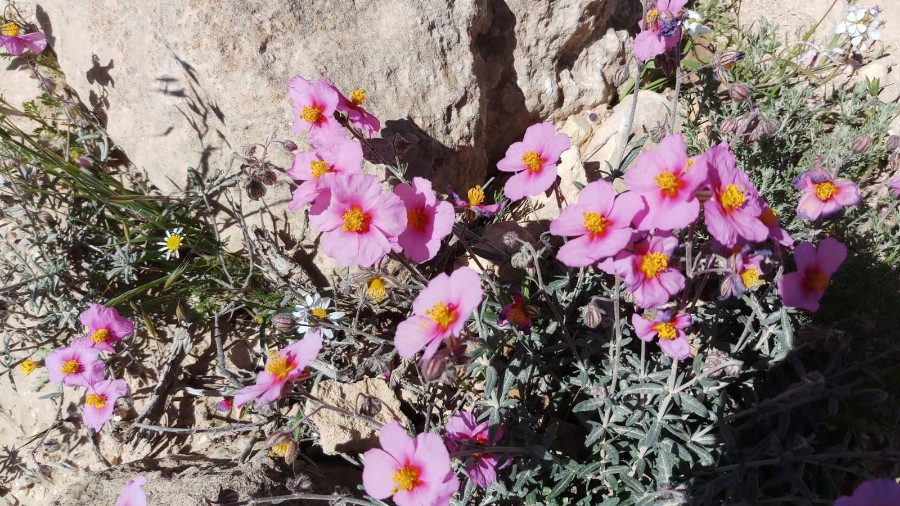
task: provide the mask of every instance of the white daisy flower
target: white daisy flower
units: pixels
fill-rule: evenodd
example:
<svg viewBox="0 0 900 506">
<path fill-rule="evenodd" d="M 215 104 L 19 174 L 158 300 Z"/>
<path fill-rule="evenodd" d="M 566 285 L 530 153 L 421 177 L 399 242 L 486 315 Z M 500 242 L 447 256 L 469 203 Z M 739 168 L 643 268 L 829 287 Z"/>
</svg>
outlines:
<svg viewBox="0 0 900 506">
<path fill-rule="evenodd" d="M 317 293 L 305 295 L 305 305 L 296 305 L 293 315 L 296 319 L 298 323 L 297 330 L 299 334 L 305 334 L 311 329 L 318 329 L 327 338 L 333 338 L 333 330 L 329 328 L 319 327 L 316 323 L 316 319 L 327 320 L 335 322 L 344 317 L 346 313 L 339 311 L 330 312 L 328 309 L 331 304 L 332 300 L 326 297 L 322 297 Z"/>
<path fill-rule="evenodd" d="M 702 18 L 698 12 L 691 10 L 686 10 L 682 21 L 684 29 L 688 32 L 691 37 L 703 36 L 713 32 L 711 28 L 705 25 L 701 24 Z"/>
<path fill-rule="evenodd" d="M 184 239 L 182 232 L 183 228 L 181 226 L 170 231 L 166 231 L 166 236 L 164 240 L 157 242 L 157 244 L 162 247 L 158 250 L 165 253 L 166 260 L 169 260 L 173 255 L 177 260 L 179 257 L 179 249 Z"/>
<path fill-rule="evenodd" d="M 846 34 L 850 39 L 851 47 L 863 49 L 865 42 L 873 42 L 880 39 L 880 29 L 881 23 L 879 16 L 881 10 L 878 6 L 871 8 L 863 8 L 851 6 L 848 11 L 847 18 L 836 27 L 836 34 Z"/>
</svg>

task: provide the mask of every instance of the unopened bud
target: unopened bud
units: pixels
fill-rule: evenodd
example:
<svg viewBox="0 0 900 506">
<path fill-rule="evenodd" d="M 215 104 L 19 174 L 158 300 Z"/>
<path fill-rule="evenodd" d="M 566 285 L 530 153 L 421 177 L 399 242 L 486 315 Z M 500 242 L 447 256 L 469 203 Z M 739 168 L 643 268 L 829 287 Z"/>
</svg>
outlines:
<svg viewBox="0 0 900 506">
<path fill-rule="evenodd" d="M 260 180 L 266 185 L 274 185 L 277 181 L 277 175 L 275 171 L 268 168 L 263 170 L 260 176 Z"/>
<path fill-rule="evenodd" d="M 891 153 L 888 158 L 888 167 L 893 170 L 897 170 L 900 169 L 900 149 Z"/>
<path fill-rule="evenodd" d="M 422 369 L 423 378 L 428 382 L 438 380 L 443 374 L 446 369 L 449 356 L 449 351 L 445 348 L 436 353 L 433 357 L 426 361 Z"/>
<path fill-rule="evenodd" d="M 760 121 L 757 131 L 759 138 L 767 137 L 775 134 L 777 130 L 777 126 L 776 122 L 770 119 L 765 118 Z"/>
<path fill-rule="evenodd" d="M 851 152 L 855 155 L 859 155 L 863 154 L 867 152 L 871 144 L 871 136 L 864 134 L 858 136 L 851 141 Z"/>
<path fill-rule="evenodd" d="M 629 79 L 630 75 L 630 68 L 627 63 L 618 67 L 613 77 L 613 85 L 617 88 L 621 86 Z"/>
<path fill-rule="evenodd" d="M 745 102 L 750 100 L 751 96 L 751 91 L 749 87 L 741 83 L 733 83 L 729 88 L 729 94 L 732 99 L 737 102 Z"/>
<path fill-rule="evenodd" d="M 267 192 L 266 186 L 260 181 L 255 178 L 252 178 L 247 181 L 245 185 L 245 189 L 249 197 L 253 200 L 258 200 L 265 196 Z"/>
<path fill-rule="evenodd" d="M 265 443 L 265 446 L 270 448 L 281 445 L 288 442 L 288 441 L 292 440 L 291 434 L 287 432 L 275 432 L 268 437 Z"/>
<path fill-rule="evenodd" d="M 508 248 L 518 250 L 521 246 L 519 236 L 517 232 L 512 230 L 505 233 L 502 237 L 503 244 Z"/>
<path fill-rule="evenodd" d="M 293 332 L 297 325 L 295 318 L 291 314 L 285 313 L 279 313 L 272 317 L 272 325 L 277 329 L 284 332 Z"/>
<path fill-rule="evenodd" d="M 512 255 L 510 263 L 513 268 L 522 269 L 529 267 L 530 256 L 525 250 L 521 250 L 516 253 Z"/>
<path fill-rule="evenodd" d="M 896 151 L 900 146 L 900 136 L 896 135 L 889 135 L 885 141 L 885 149 L 890 152 Z"/>
<path fill-rule="evenodd" d="M 725 135 L 730 135 L 736 133 L 738 126 L 738 120 L 734 118 L 728 118 L 721 125 L 719 130 L 720 134 Z"/>
<path fill-rule="evenodd" d="M 286 140 L 281 142 L 281 146 L 286 150 L 289 152 L 293 152 L 297 150 L 298 149 L 298 145 L 294 142 L 290 140 Z"/>
<path fill-rule="evenodd" d="M 592 298 L 590 302 L 581 309 L 583 324 L 590 328 L 597 328 L 601 323 L 605 312 L 600 305 L 598 299 Z"/>
</svg>

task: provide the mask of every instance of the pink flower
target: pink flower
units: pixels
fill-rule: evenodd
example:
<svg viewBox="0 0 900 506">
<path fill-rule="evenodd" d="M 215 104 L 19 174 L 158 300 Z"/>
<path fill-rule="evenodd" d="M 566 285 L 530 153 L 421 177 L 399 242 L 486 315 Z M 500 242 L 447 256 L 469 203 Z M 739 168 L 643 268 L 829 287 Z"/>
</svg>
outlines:
<svg viewBox="0 0 900 506">
<path fill-rule="evenodd" d="M 423 263 L 434 258 L 440 248 L 441 240 L 452 232 L 455 219 L 453 207 L 449 202 L 437 200 L 430 181 L 419 177 L 414 177 L 411 185 L 407 184 L 398 184 L 394 189 L 394 193 L 403 203 L 406 209 L 407 221 L 406 230 L 399 235 L 398 242 L 405 256 L 417 263 Z"/>
<path fill-rule="evenodd" d="M 819 307 L 819 302 L 827 287 L 831 277 L 837 270 L 846 258 L 847 250 L 844 244 L 832 238 L 828 237 L 823 240 L 817 250 L 809 241 L 797 245 L 794 251 L 794 256 L 798 271 L 782 275 L 778 280 L 777 284 L 779 293 L 785 306 L 800 308 L 815 312 Z"/>
<path fill-rule="evenodd" d="M 376 177 L 365 174 L 351 174 L 336 178 L 330 182 L 331 197 L 328 207 L 320 213 L 310 217 L 311 224 L 323 233 L 320 249 L 343 266 L 358 265 L 369 268 L 391 251 L 399 251 L 398 236 L 407 228 L 406 210 L 401 199 L 391 193 L 382 192 L 381 184 Z"/>
<path fill-rule="evenodd" d="M 511 324 L 521 331 L 526 332 L 531 328 L 532 323 L 532 319 L 526 308 L 525 301 L 522 295 L 518 293 L 512 293 L 512 302 L 506 305 L 502 308 L 498 317 L 498 324 L 503 325 L 507 323 Z"/>
<path fill-rule="evenodd" d="M 311 202 L 316 201 L 310 214 L 318 214 L 328 206 L 331 191 L 327 191 L 330 178 L 325 176 L 332 174 L 362 174 L 363 152 L 362 147 L 358 141 L 344 138 L 332 138 L 333 142 L 315 152 L 305 151 L 295 155 L 291 168 L 286 171 L 287 176 L 299 181 L 304 181 L 294 190 L 292 199 L 287 208 L 292 211 L 298 211 L 304 206 Z"/>
<path fill-rule="evenodd" d="M 685 278 L 679 271 L 671 267 L 669 263 L 673 252 L 677 244 L 677 239 L 669 234 L 658 234 L 634 244 L 633 250 L 618 254 L 614 263 L 615 272 L 622 276 L 623 281 L 634 296 L 636 305 L 643 308 L 655 308 L 663 305 L 669 300 L 670 296 L 676 294 L 684 288 Z"/>
<path fill-rule="evenodd" d="M 569 137 L 565 134 L 556 134 L 553 125 L 545 122 L 533 125 L 526 130 L 523 141 L 514 143 L 509 147 L 504 158 L 496 165 L 500 171 L 517 173 L 506 182 L 504 189 L 506 197 L 513 201 L 518 200 L 524 197 L 537 195 L 546 191 L 551 187 L 557 176 L 556 166 L 562 153 L 571 147 Z"/>
<path fill-rule="evenodd" d="M 502 427 L 498 427 L 493 438 L 490 437 L 489 425 L 487 421 L 479 423 L 471 412 L 460 411 L 452 416 L 446 425 L 446 437 L 448 441 L 448 447 L 451 452 L 456 452 L 460 450 L 492 445 L 502 440 L 504 432 Z M 486 488 L 491 486 L 496 480 L 496 469 L 499 462 L 499 457 L 490 453 L 477 453 L 471 456 L 472 462 L 465 467 L 466 471 L 470 478 L 476 485 Z"/>
<path fill-rule="evenodd" d="M 257 404 L 268 404 L 275 401 L 281 397 L 283 388 L 288 382 L 297 380 L 316 357 L 322 348 L 322 341 L 319 331 L 311 331 L 301 340 L 293 343 L 269 356 L 264 370 L 258 374 L 255 384 L 244 388 L 236 392 L 234 396 L 233 405 L 238 409 L 254 399 Z"/>
<path fill-rule="evenodd" d="M 127 386 L 124 380 L 107 379 L 96 383 L 88 387 L 83 410 L 83 421 L 85 425 L 91 428 L 96 432 L 100 431 L 103 425 L 112 419 L 114 409 L 117 399 L 125 395 L 127 391 Z"/>
<path fill-rule="evenodd" d="M 299 76 L 293 76 L 288 83 L 288 94 L 292 101 L 292 108 L 295 119 L 292 128 L 292 133 L 296 134 L 305 126 L 308 132 L 308 137 L 311 142 L 321 141 L 323 136 L 328 136 L 337 122 L 333 116 L 339 101 L 339 97 L 335 88 L 323 78 L 314 83 Z"/>
<path fill-rule="evenodd" d="M 134 324 L 129 320 L 120 316 L 116 308 L 107 308 L 100 304 L 93 304 L 80 315 L 80 321 L 88 330 L 91 346 L 100 350 L 115 353 L 112 344 L 131 334 L 134 330 Z"/>
<path fill-rule="evenodd" d="M 633 46 L 634 55 L 641 61 L 646 61 L 653 57 L 664 53 L 670 49 L 677 46 L 682 34 L 680 17 L 687 0 L 660 0 L 654 4 L 652 1 L 647 10 L 646 18 L 641 20 L 639 24 L 641 31 L 635 38 Z"/>
<path fill-rule="evenodd" d="M 757 217 L 761 214 L 760 197 L 746 174 L 735 166 L 736 158 L 724 142 L 709 149 L 704 156 L 708 169 L 709 183 L 713 197 L 704 204 L 705 219 L 709 232 L 718 242 L 727 247 L 735 246 L 740 239 L 752 242 L 763 242 L 768 236 L 769 228 Z"/>
<path fill-rule="evenodd" d="M 900 176 L 899 176 L 895 178 L 889 183 L 889 186 L 894 192 L 897 196 L 900 196 Z"/>
<path fill-rule="evenodd" d="M 452 496 L 459 489 L 459 481 L 451 469 L 449 454 L 440 437 L 430 433 L 419 434 L 414 439 L 410 437 L 397 421 L 392 421 L 381 428 L 379 437 L 381 448 L 371 449 L 364 454 L 363 483 L 366 493 L 377 499 L 385 499 L 393 495 L 393 501 L 399 506 L 437 506 L 448 505 Z"/>
<path fill-rule="evenodd" d="M 356 89 L 350 93 L 349 99 L 338 91 L 339 97 L 339 101 L 337 109 L 346 113 L 349 122 L 364 132 L 371 138 L 374 133 L 379 131 L 381 127 L 379 120 L 373 115 L 364 109 L 362 105 L 366 100 L 366 92 L 362 89 Z"/>
<path fill-rule="evenodd" d="M 477 185 L 467 191 L 467 199 L 463 199 L 453 191 L 449 191 L 449 195 L 454 201 L 454 206 L 474 211 L 478 216 L 491 217 L 502 209 L 506 201 L 504 201 L 494 204 L 483 204 L 485 195 L 481 185 Z"/>
<path fill-rule="evenodd" d="M 464 267 L 456 270 L 449 276 L 442 273 L 430 281 L 413 302 L 414 315 L 399 324 L 395 336 L 395 345 L 401 358 L 410 358 L 424 347 L 423 362 L 429 359 L 434 355 L 442 341 L 449 337 L 458 337 L 465 327 L 465 323 L 483 299 L 483 292 L 479 275 L 472 269 Z"/>
<path fill-rule="evenodd" d="M 115 506 L 147 506 L 147 499 L 142 489 L 142 488 L 149 480 L 143 476 L 140 476 L 128 481 L 117 499 Z"/>
<path fill-rule="evenodd" d="M 227 413 L 231 411 L 233 407 L 233 398 L 224 398 L 216 403 L 216 410 Z"/>
<path fill-rule="evenodd" d="M 550 231 L 553 235 L 575 237 L 561 247 L 556 258 L 569 267 L 581 267 L 590 265 L 602 259 L 616 255 L 628 245 L 634 231 L 631 227 L 631 222 L 637 214 L 645 208 L 644 200 L 635 193 L 629 192 L 616 197 L 612 184 L 602 179 L 586 185 L 580 192 L 577 203 L 561 210 L 559 217 L 550 223 Z"/>
<path fill-rule="evenodd" d="M 637 158 L 634 165 L 625 175 L 625 185 L 645 198 L 648 208 L 648 213 L 641 218 L 638 227 L 643 230 L 657 228 L 663 230 L 672 230 L 684 227 L 693 222 L 699 214 L 700 204 L 694 193 L 706 183 L 707 167 L 705 157 L 688 159 L 682 135 L 672 134 L 662 139 L 656 150 L 642 152 Z"/>
<path fill-rule="evenodd" d="M 766 257 L 764 254 L 754 252 L 745 246 L 732 255 L 728 261 L 732 264 L 729 274 L 723 280 L 720 294 L 722 299 L 730 297 L 741 297 L 746 291 L 754 289 L 764 283 L 760 278 L 763 272 L 762 263 Z"/>
<path fill-rule="evenodd" d="M 636 336 L 643 341 L 651 342 L 654 337 L 658 337 L 658 343 L 663 352 L 675 360 L 680 361 L 692 356 L 692 350 L 684 332 L 692 323 L 691 315 L 684 312 L 673 317 L 671 311 L 657 311 L 651 318 L 636 314 L 632 315 L 632 323 L 635 329 Z"/>
<path fill-rule="evenodd" d="M 844 496 L 840 497 L 834 502 L 834 506 L 884 506 L 900 504 L 900 485 L 893 479 L 872 479 L 864 482 L 856 487 L 852 496 Z"/>
<path fill-rule="evenodd" d="M 72 386 L 88 387 L 103 379 L 104 371 L 104 364 L 98 360 L 100 350 L 92 347 L 91 341 L 86 337 L 72 342 L 66 347 L 53 350 L 46 358 L 45 362 L 48 372 L 49 380 L 54 383 Z"/>
<path fill-rule="evenodd" d="M 822 217 L 828 217 L 837 213 L 845 206 L 854 206 L 860 204 L 861 198 L 859 189 L 852 181 L 845 179 L 835 179 L 825 171 L 818 170 L 801 174 L 794 182 L 794 186 L 802 192 L 797 211 L 798 217 L 808 220 L 816 220 Z"/>
<path fill-rule="evenodd" d="M 0 43 L 4 46 L 9 54 L 13 56 L 18 56 L 22 54 L 26 48 L 33 53 L 38 54 L 42 52 L 46 49 L 47 43 L 45 35 L 41 32 L 37 32 L 22 34 L 22 28 L 14 22 L 10 21 L 0 26 Z"/>
<path fill-rule="evenodd" d="M 792 238 L 785 229 L 781 228 L 779 215 L 775 210 L 770 208 L 763 203 L 763 208 L 758 218 L 768 227 L 768 238 L 787 248 L 793 248 L 794 242 Z"/>
</svg>

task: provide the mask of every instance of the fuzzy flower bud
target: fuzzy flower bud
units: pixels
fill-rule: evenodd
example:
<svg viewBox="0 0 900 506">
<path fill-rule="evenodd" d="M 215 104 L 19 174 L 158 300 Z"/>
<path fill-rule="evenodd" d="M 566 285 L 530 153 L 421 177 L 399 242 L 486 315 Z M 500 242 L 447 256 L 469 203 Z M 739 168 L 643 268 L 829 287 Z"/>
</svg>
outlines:
<svg viewBox="0 0 900 506">
<path fill-rule="evenodd" d="M 751 92 L 750 88 L 746 85 L 741 83 L 733 83 L 729 88 L 729 94 L 732 99 L 736 102 L 745 102 L 750 100 L 751 96 Z"/>
<path fill-rule="evenodd" d="M 505 233 L 502 237 L 502 241 L 505 246 L 512 249 L 518 250 L 521 246 L 519 236 L 516 231 L 511 230 Z"/>
<path fill-rule="evenodd" d="M 720 127 L 719 132 L 723 135 L 729 135 L 733 134 L 737 132 L 738 124 L 738 120 L 734 118 L 729 118 L 724 121 Z"/>
<path fill-rule="evenodd" d="M 290 140 L 286 140 L 286 141 L 281 142 L 281 146 L 286 150 L 289 152 L 293 152 L 297 150 L 298 149 L 298 145 L 294 142 Z"/>
<path fill-rule="evenodd" d="M 900 169 L 900 149 L 891 153 L 888 158 L 888 167 L 893 170 Z"/>
<path fill-rule="evenodd" d="M 267 192 L 267 188 L 262 182 L 255 178 L 253 178 L 248 180 L 245 184 L 245 189 L 250 199 L 254 200 L 258 200 L 265 196 Z"/>
<path fill-rule="evenodd" d="M 618 67 L 613 77 L 613 85 L 617 88 L 624 84 L 628 80 L 630 76 L 630 68 L 627 63 Z"/>
<path fill-rule="evenodd" d="M 588 328 L 597 328 L 601 323 L 605 313 L 599 303 L 599 299 L 592 298 L 590 302 L 581 309 L 583 322 Z"/>
<path fill-rule="evenodd" d="M 885 141 L 885 149 L 890 152 L 898 150 L 900 147 L 900 136 L 896 135 L 889 135 Z"/>
<path fill-rule="evenodd" d="M 449 351 L 445 348 L 440 350 L 432 357 L 426 361 L 422 369 L 422 374 L 424 379 L 429 382 L 438 380 L 442 377 L 447 367 L 449 356 Z"/>
<path fill-rule="evenodd" d="M 272 325 L 277 329 L 284 332 L 293 332 L 297 325 L 296 321 L 292 314 L 286 313 L 279 313 L 272 317 Z"/>
<path fill-rule="evenodd" d="M 859 155 L 863 154 L 867 152 L 871 144 L 871 137 L 865 134 L 861 134 L 855 138 L 851 141 L 851 150 L 854 155 Z"/>
<path fill-rule="evenodd" d="M 727 353 L 713 347 L 709 352 L 706 357 L 704 365 L 702 369 L 702 373 L 712 378 L 729 377 L 734 377 L 740 374 L 742 362 L 733 360 Z M 722 367 L 721 366 L 730 360 L 733 364 Z"/>
</svg>

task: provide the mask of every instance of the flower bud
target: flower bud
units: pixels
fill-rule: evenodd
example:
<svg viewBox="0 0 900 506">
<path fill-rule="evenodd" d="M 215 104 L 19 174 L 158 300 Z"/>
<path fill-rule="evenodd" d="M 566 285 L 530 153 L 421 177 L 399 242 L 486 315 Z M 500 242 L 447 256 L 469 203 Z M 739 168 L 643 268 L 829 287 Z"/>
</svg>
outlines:
<svg viewBox="0 0 900 506">
<path fill-rule="evenodd" d="M 521 248 L 519 236 L 517 232 L 511 229 L 502 236 L 502 241 L 504 245 L 508 248 L 517 250 Z"/>
<path fill-rule="evenodd" d="M 298 145 L 294 142 L 290 140 L 286 140 L 281 142 L 282 147 L 289 152 L 293 152 L 297 150 L 298 149 Z"/>
<path fill-rule="evenodd" d="M 896 151 L 896 150 L 900 149 L 900 136 L 896 135 L 889 135 L 885 141 L 885 149 L 890 152 Z"/>
<path fill-rule="evenodd" d="M 729 94 L 732 99 L 736 102 L 745 102 L 750 100 L 751 96 L 751 91 L 749 87 L 744 84 L 740 83 L 733 83 L 729 88 Z"/>
<path fill-rule="evenodd" d="M 871 144 L 871 137 L 865 134 L 861 134 L 855 138 L 851 141 L 851 152 L 855 155 L 859 155 L 863 154 L 867 152 Z"/>
<path fill-rule="evenodd" d="M 629 79 L 630 75 L 630 68 L 627 63 L 619 66 L 616 70 L 614 75 L 612 84 L 617 88 L 621 86 Z"/>
<path fill-rule="evenodd" d="M 605 312 L 600 305 L 598 299 L 592 298 L 590 302 L 581 309 L 582 318 L 585 325 L 590 328 L 597 328 L 601 323 Z"/>
<path fill-rule="evenodd" d="M 897 170 L 900 169 L 900 149 L 891 153 L 888 158 L 888 167 L 893 170 Z"/>
<path fill-rule="evenodd" d="M 296 321 L 292 314 L 286 313 L 279 313 L 272 317 L 272 325 L 277 329 L 284 332 L 293 332 L 297 326 Z"/>
<path fill-rule="evenodd" d="M 287 432 L 275 432 L 268 437 L 265 443 L 265 446 L 270 448 L 281 445 L 288 442 L 288 441 L 292 440 L 291 434 Z"/>
<path fill-rule="evenodd" d="M 266 185 L 274 185 L 277 181 L 277 175 L 275 171 L 271 169 L 267 168 L 262 171 L 260 178 L 261 182 Z"/>
<path fill-rule="evenodd" d="M 260 181 L 254 178 L 248 180 L 245 184 L 245 189 L 249 197 L 253 200 L 258 200 L 265 196 L 267 192 L 266 186 Z"/>
<path fill-rule="evenodd" d="M 736 133 L 738 127 L 738 123 L 737 119 L 733 118 L 728 118 L 721 125 L 719 130 L 720 134 L 725 135 L 730 135 Z"/>
<path fill-rule="evenodd" d="M 521 250 L 512 255 L 510 263 L 513 268 L 522 269 L 529 267 L 530 261 L 530 256 L 527 251 Z"/>
<path fill-rule="evenodd" d="M 433 357 L 426 361 L 422 369 L 423 380 L 424 379 L 429 382 L 437 380 L 443 375 L 446 369 L 449 356 L 449 351 L 445 348 L 436 353 Z"/>
</svg>

